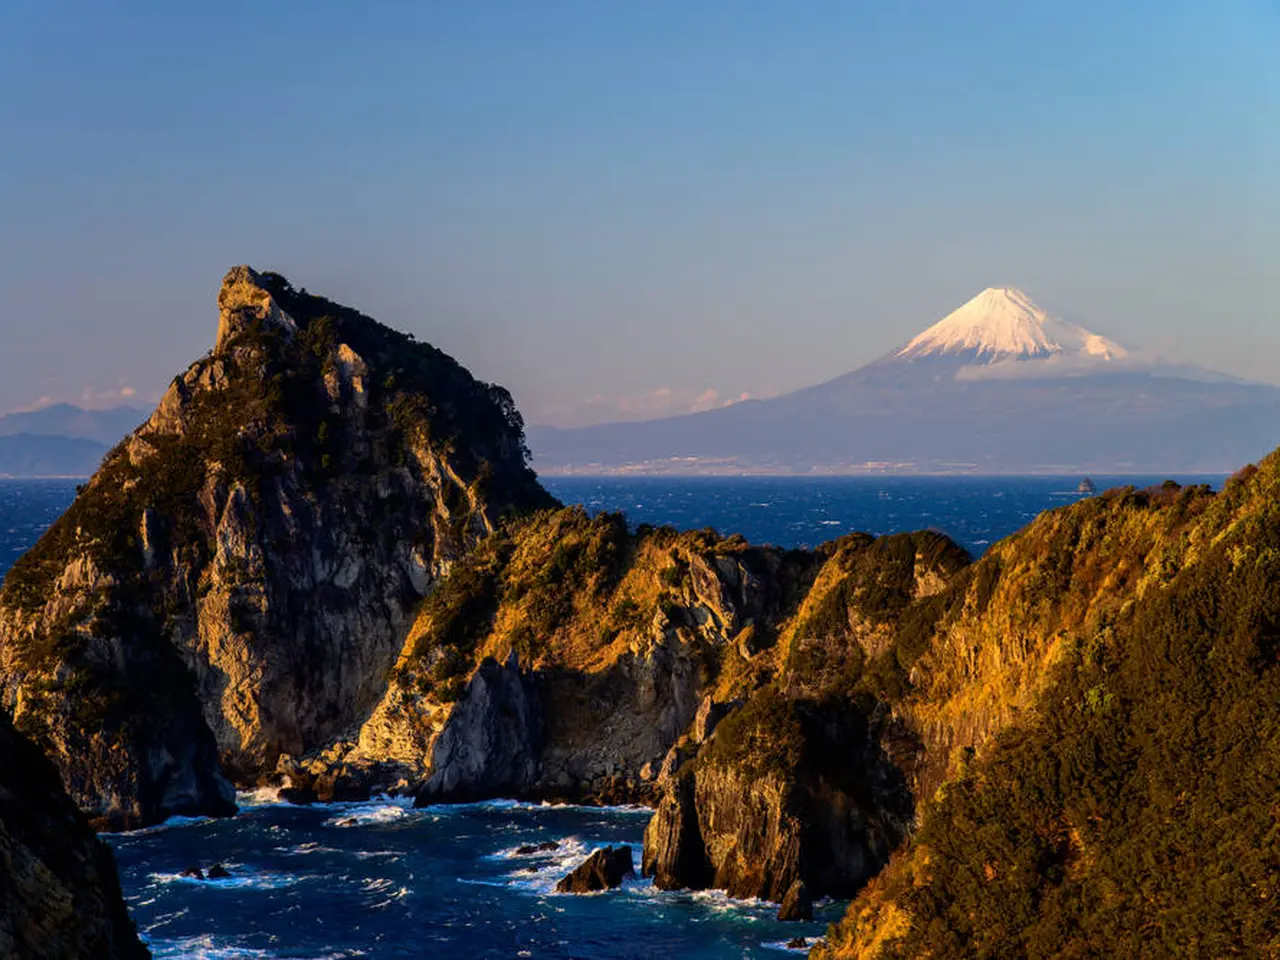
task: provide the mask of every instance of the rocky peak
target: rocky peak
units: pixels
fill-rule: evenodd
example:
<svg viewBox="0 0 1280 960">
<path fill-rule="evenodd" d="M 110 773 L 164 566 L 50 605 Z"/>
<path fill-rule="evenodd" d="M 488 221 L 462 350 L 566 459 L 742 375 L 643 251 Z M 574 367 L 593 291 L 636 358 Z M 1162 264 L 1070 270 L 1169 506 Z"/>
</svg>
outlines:
<svg viewBox="0 0 1280 960">
<path fill-rule="evenodd" d="M 1075 354 L 1103 361 L 1126 357 L 1126 351 L 1113 341 L 1082 327 L 1051 315 L 1032 300 L 1025 292 L 1013 287 L 993 287 L 986 289 L 913 339 L 896 354 L 896 359 L 906 360 L 945 355 L 962 355 L 987 363 L 1000 360 L 1042 358 L 1063 354 Z"/>
<path fill-rule="evenodd" d="M 9 573 L 0 592 L 0 700 L 59 763 L 70 793 L 101 822 L 126 827 L 180 813 L 225 813 L 232 792 L 218 770 L 249 784 L 282 754 L 301 755 L 360 723 L 380 697 L 418 601 L 507 514 L 554 504 L 527 466 L 522 422 L 506 390 L 477 380 L 454 359 L 341 304 L 296 289 L 282 276 L 241 266 L 227 273 L 218 295 L 219 329 L 215 349 L 174 380 L 155 414 L 109 456 L 67 513 Z"/>
<path fill-rule="evenodd" d="M 247 265 L 240 265 L 229 270 L 224 278 L 217 299 L 219 311 L 219 324 L 214 354 L 225 352 L 237 337 L 255 325 L 262 325 L 294 335 L 298 329 L 297 323 L 278 304 L 263 284 L 263 277 Z"/>
</svg>

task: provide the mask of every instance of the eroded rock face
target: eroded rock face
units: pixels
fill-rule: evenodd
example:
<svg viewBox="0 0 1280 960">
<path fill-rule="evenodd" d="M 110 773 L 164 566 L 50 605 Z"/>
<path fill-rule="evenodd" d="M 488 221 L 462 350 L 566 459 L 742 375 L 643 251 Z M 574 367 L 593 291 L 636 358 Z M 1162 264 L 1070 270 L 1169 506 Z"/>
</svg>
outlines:
<svg viewBox="0 0 1280 960">
<path fill-rule="evenodd" d="M 5 717 L 0 716 L 0 956 L 33 960 L 66 960 L 72 958 L 111 960 L 143 960 L 151 955 L 139 940 L 126 909 L 110 849 L 97 838 L 62 787 L 56 770 L 34 745 L 19 735 Z"/>
<path fill-rule="evenodd" d="M 538 695 L 531 678 L 521 671 L 514 652 L 502 666 L 491 658 L 484 661 L 470 679 L 463 699 L 456 705 L 432 747 L 430 777 L 417 797 L 417 804 L 424 804 L 520 794 L 536 781 L 543 736 L 543 717 Z"/>
<path fill-rule="evenodd" d="M 850 896 L 884 864 L 906 830 L 912 815 L 912 799 L 901 773 L 881 753 L 867 722 L 855 709 L 790 700 L 774 689 L 759 692 L 742 710 L 725 719 L 693 760 L 669 784 L 646 832 L 643 871 L 662 889 L 723 889 L 733 896 L 781 901 L 794 892 L 792 909 L 799 909 L 797 884 L 803 885 L 806 895 Z"/>
<path fill-rule="evenodd" d="M 577 508 L 538 513 L 497 532 L 424 603 L 403 649 L 387 691 L 354 741 L 334 746 L 332 757 L 308 757 L 302 762 L 317 773 L 327 768 L 357 780 L 381 763 L 382 788 L 438 797 L 504 790 L 517 795 L 603 802 L 656 802 L 673 745 L 686 741 L 695 746 L 729 709 L 731 697 L 713 695 L 715 687 L 737 683 L 723 668 L 730 661 L 749 678 L 753 670 L 767 670 L 767 652 L 822 559 L 814 555 L 751 548 L 740 540 L 670 530 L 629 532 L 621 515 L 590 517 Z M 495 691 L 498 665 L 480 666 L 488 658 L 503 659 L 517 649 L 525 678 L 521 702 L 537 702 L 539 736 L 497 735 L 510 725 Z M 481 754 L 466 744 L 511 744 L 532 751 L 518 763 L 501 748 L 487 766 L 460 759 Z M 754 635 L 758 668 L 742 655 L 743 639 Z"/>
<path fill-rule="evenodd" d="M 577 868 L 557 883 L 556 891 L 562 893 L 587 893 L 598 892 L 619 887 L 625 877 L 634 875 L 634 861 L 630 846 L 620 845 L 597 849 Z"/>
<path fill-rule="evenodd" d="M 112 453 L 64 517 L 11 571 L 0 594 L 0 689 L 4 705 L 56 760 L 72 797 L 106 823 L 144 824 L 178 812 L 226 813 L 231 794 L 218 764 L 231 778 L 248 782 L 274 770 L 280 754 L 302 755 L 359 726 L 380 698 L 418 602 L 506 513 L 550 504 L 526 465 L 521 422 L 505 390 L 476 381 L 451 359 L 343 306 L 294 290 L 283 278 L 238 266 L 226 276 L 220 295 L 216 349 L 174 381 L 154 415 Z"/>
</svg>

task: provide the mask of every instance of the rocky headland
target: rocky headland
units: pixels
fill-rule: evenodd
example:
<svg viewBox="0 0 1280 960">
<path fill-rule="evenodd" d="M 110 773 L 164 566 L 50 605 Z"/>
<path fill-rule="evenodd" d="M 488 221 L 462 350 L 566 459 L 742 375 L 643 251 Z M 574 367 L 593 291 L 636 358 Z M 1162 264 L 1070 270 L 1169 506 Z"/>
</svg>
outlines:
<svg viewBox="0 0 1280 960">
<path fill-rule="evenodd" d="M 174 813 L 230 813 L 234 785 L 278 784 L 292 800 L 352 799 L 387 790 L 429 804 L 497 797 L 653 805 L 640 868 L 661 888 L 714 888 L 780 902 L 782 917 L 805 918 L 818 897 L 854 898 L 848 917 L 816 948 L 821 956 L 1091 955 L 1116 948 L 1223 955 L 1278 943 L 1274 798 L 1280 779 L 1276 638 L 1280 633 L 1280 457 L 1241 472 L 1217 495 L 1202 487 L 1115 490 L 1045 514 L 976 561 L 942 534 L 852 535 L 810 551 L 782 550 L 704 531 L 628 527 L 623 517 L 556 506 L 527 468 L 521 421 L 504 390 L 478 382 L 445 355 L 271 275 L 236 267 L 222 284 L 216 348 L 175 381 L 155 414 L 112 453 L 63 518 L 14 569 L 0 591 L 0 681 L 5 707 L 53 760 L 73 801 L 101 826 L 148 824 Z M 602 856 L 581 884 L 612 884 Z"/>
</svg>

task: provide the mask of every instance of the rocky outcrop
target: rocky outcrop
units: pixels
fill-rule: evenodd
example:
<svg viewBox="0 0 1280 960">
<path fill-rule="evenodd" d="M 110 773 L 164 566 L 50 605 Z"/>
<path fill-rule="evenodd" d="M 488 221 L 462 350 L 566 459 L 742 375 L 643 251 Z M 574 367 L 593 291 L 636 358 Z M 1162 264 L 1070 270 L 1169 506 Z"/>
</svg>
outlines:
<svg viewBox="0 0 1280 960">
<path fill-rule="evenodd" d="M 379 700 L 421 597 L 507 514 L 551 503 L 526 466 L 521 422 L 505 390 L 476 381 L 452 359 L 345 307 L 292 288 L 282 277 L 239 267 L 227 274 L 220 295 L 216 348 L 173 382 L 153 416 L 110 454 L 67 513 L 9 573 L 0 592 L 0 699 L 55 760 L 72 797 L 106 824 L 140 824 L 181 812 L 223 813 L 230 809 L 229 778 L 249 782 L 275 769 L 281 755 L 303 755 L 358 727 Z"/>
<path fill-rule="evenodd" d="M 620 845 L 601 848 L 593 851 L 583 863 L 556 884 L 556 892 L 581 894 L 603 891 L 619 887 L 625 877 L 634 875 L 634 861 L 630 846 Z"/>
<path fill-rule="evenodd" d="M 488 657 L 471 677 L 462 700 L 456 705 L 432 746 L 431 775 L 415 799 L 418 805 L 520 794 L 536 781 L 543 736 L 542 712 L 537 693 L 529 677 L 521 671 L 514 651 L 503 666 Z"/>
<path fill-rule="evenodd" d="M 778 914 L 778 919 L 785 922 L 808 921 L 813 920 L 813 900 L 804 882 L 797 880 L 788 890 L 782 900 Z"/>
<path fill-rule="evenodd" d="M 0 716 L 0 956 L 36 960 L 143 960 L 151 955 L 139 940 L 123 901 L 112 852 L 95 834 L 63 790 L 56 770 L 35 746 L 18 734 L 6 718 Z"/>
<path fill-rule="evenodd" d="M 357 778 L 382 763 L 383 788 L 418 792 L 419 798 L 507 794 L 607 802 L 655 802 L 666 759 L 677 741 L 691 743 L 691 727 L 706 732 L 728 711 L 731 691 L 756 684 L 758 671 L 768 671 L 769 648 L 821 562 L 820 555 L 751 548 L 739 539 L 661 529 L 631 532 L 616 514 L 589 518 L 578 508 L 538 514 L 503 528 L 482 546 L 423 604 L 384 696 L 354 741 L 335 746 L 329 758 L 309 757 L 302 762 Z M 517 687 L 513 668 L 497 667 L 514 650 L 522 667 Z"/>
<path fill-rule="evenodd" d="M 766 688 L 726 720 L 668 786 L 645 836 L 643 870 L 660 889 L 721 888 L 733 896 L 781 901 L 800 883 L 815 895 L 850 896 L 886 862 L 910 825 L 914 804 L 902 775 L 882 753 L 866 718 L 853 705 L 834 705 L 789 699 L 775 688 Z"/>
</svg>

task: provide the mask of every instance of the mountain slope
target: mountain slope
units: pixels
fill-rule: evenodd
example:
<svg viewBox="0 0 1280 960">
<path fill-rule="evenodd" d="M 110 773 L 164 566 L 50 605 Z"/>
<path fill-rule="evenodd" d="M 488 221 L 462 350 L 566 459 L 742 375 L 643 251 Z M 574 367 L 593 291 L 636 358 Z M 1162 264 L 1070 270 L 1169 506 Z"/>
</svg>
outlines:
<svg viewBox="0 0 1280 960">
<path fill-rule="evenodd" d="M 1280 443 L 1280 389 L 1150 360 L 1094 333 L 1048 316 L 1019 292 L 1006 289 L 985 292 L 890 356 L 830 381 L 769 400 L 744 402 L 724 409 L 661 420 L 531 432 L 536 467 L 545 472 L 639 470 L 658 472 L 861 472 L 885 469 L 924 472 L 1053 473 L 1090 472 L 1228 472 Z"/>
<path fill-rule="evenodd" d="M 380 696 L 416 603 L 505 513 L 552 503 L 526 466 L 520 419 L 504 389 L 478 382 L 450 357 L 338 304 L 295 290 L 281 277 L 238 267 L 227 274 L 218 297 L 219 333 L 214 349 L 173 382 L 154 414 L 113 451 L 64 516 L 9 572 L 0 591 L 0 692 L 16 723 L 56 760 L 71 795 L 100 822 L 115 826 L 152 822 L 173 813 L 229 811 L 232 792 L 221 773 L 249 782 L 274 767 L 279 754 L 304 752 L 360 720 Z"/>
</svg>

